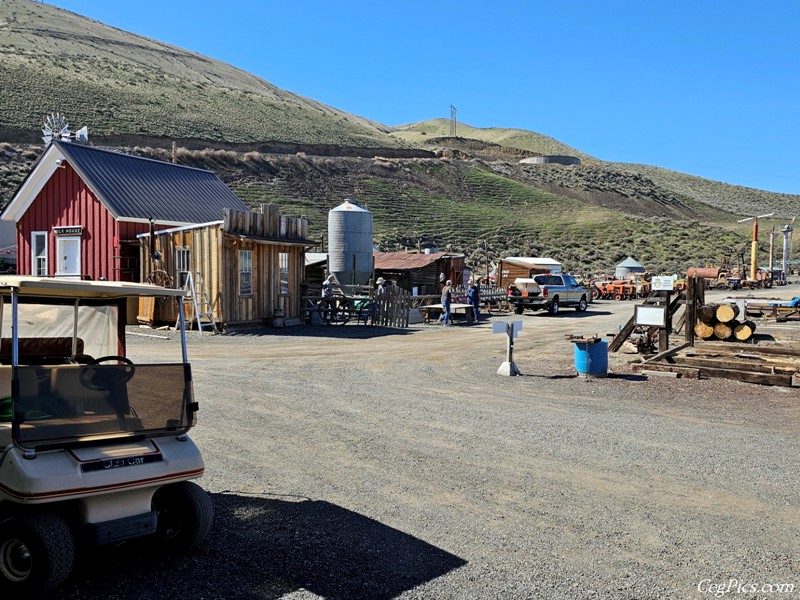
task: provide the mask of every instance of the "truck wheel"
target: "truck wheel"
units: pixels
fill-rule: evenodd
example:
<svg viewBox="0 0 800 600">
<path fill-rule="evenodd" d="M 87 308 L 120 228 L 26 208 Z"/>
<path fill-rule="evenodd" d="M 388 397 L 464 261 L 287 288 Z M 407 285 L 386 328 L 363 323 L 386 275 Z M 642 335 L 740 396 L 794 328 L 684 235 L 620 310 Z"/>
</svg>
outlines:
<svg viewBox="0 0 800 600">
<path fill-rule="evenodd" d="M 153 509 L 157 515 L 157 527 L 155 535 L 163 544 L 171 550 L 180 551 L 188 549 L 202 543 L 210 528 L 213 520 L 213 507 L 209 496 L 198 484 L 188 481 L 163 486 L 154 494 L 152 502 Z"/>
<path fill-rule="evenodd" d="M 514 310 L 515 314 L 519 314 L 518 315 L 523 313 L 523 306 L 518 304 L 514 306 Z"/>
<path fill-rule="evenodd" d="M 586 299 L 585 296 L 582 296 L 577 306 L 576 307 L 576 311 L 579 312 L 583 312 L 587 310 L 588 304 Z"/>
<path fill-rule="evenodd" d="M 558 299 L 556 296 L 552 301 L 549 307 L 549 313 L 553 316 L 557 315 L 559 311 L 559 304 Z"/>
<path fill-rule="evenodd" d="M 60 585 L 71 574 L 75 557 L 75 544 L 72 532 L 64 519 L 50 512 L 26 516 L 8 518 L 0 522 L 0 589 L 5 597 L 14 598 L 39 595 Z"/>
</svg>

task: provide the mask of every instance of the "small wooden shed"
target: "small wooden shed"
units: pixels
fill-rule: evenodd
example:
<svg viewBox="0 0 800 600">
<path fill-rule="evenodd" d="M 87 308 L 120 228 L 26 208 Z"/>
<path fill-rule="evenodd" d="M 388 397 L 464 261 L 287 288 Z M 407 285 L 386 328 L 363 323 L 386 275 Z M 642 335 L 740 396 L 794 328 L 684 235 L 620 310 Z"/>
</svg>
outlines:
<svg viewBox="0 0 800 600">
<path fill-rule="evenodd" d="M 268 323 L 275 317 L 297 318 L 301 316 L 301 288 L 304 278 L 305 249 L 316 244 L 307 239 L 307 219 L 282 217 L 277 206 L 262 205 L 260 213 L 225 210 L 223 220 L 147 233 L 139 235 L 143 281 L 163 280 L 168 275 L 175 287 L 186 287 L 190 277 L 198 295 L 205 294 L 215 321 L 224 325 Z M 151 320 L 170 322 L 177 318 L 177 304 L 156 306 Z"/>
<path fill-rule="evenodd" d="M 413 293 L 415 287 L 418 294 L 422 295 L 439 293 L 441 286 L 440 278 L 452 280 L 457 285 L 462 283 L 464 268 L 464 255 L 445 252 L 427 253 L 392 253 L 374 252 L 375 268 L 375 277 L 381 276 L 390 281 L 394 282 L 399 287 Z"/>
<path fill-rule="evenodd" d="M 544 257 L 506 257 L 498 261 L 497 276 L 496 286 L 504 288 L 512 284 L 516 278 L 529 278 L 537 274 L 556 272 L 560 272 L 562 268 L 562 264 L 553 259 Z"/>
</svg>

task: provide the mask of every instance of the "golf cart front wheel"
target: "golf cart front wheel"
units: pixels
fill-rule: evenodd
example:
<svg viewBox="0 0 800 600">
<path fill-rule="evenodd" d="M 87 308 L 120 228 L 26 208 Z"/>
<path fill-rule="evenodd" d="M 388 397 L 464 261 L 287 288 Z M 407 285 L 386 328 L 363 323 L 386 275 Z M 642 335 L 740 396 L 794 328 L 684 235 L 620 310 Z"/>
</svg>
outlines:
<svg viewBox="0 0 800 600">
<path fill-rule="evenodd" d="M 153 497 L 152 504 L 157 516 L 157 522 L 156 537 L 160 539 L 163 544 L 173 550 L 186 550 L 199 544 L 204 540 L 211 526 L 213 519 L 213 507 L 209 496 L 201 487 L 193 482 L 186 481 L 165 486 L 156 491 Z"/>
<path fill-rule="evenodd" d="M 75 544 L 73 535 L 65 520 L 55 514 L 43 513 L 19 517 L 11 517 L 0 522 L 0 589 L 6 598 L 16 598 L 39 595 L 60 585 L 69 575 L 73 568 L 75 555 Z"/>
</svg>

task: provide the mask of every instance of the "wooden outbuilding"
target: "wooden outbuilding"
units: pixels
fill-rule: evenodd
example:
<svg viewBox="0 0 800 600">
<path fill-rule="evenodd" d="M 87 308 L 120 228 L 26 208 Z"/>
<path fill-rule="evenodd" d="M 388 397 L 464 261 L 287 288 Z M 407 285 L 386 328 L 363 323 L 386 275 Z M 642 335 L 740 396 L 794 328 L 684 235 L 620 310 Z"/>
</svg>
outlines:
<svg viewBox="0 0 800 600">
<path fill-rule="evenodd" d="M 556 272 L 561 272 L 562 267 L 561 263 L 550 258 L 540 257 L 506 257 L 498 261 L 498 265 L 496 279 L 496 285 L 500 288 L 505 288 L 514 283 L 515 279 L 520 278 L 530 278 L 535 275 Z"/>
<path fill-rule="evenodd" d="M 17 273 L 80 279 L 105 279 L 113 281 L 138 281 L 140 276 L 138 234 L 149 231 L 152 222 L 157 229 L 214 221 L 221 219 L 224 209 L 247 211 L 248 207 L 212 172 L 107 150 L 73 142 L 53 141 L 41 156 L 0 217 L 16 224 Z"/>
<path fill-rule="evenodd" d="M 307 219 L 282 217 L 277 206 L 262 205 L 261 212 L 225 210 L 222 220 L 158 231 L 139 234 L 143 280 L 159 282 L 168 277 L 175 287 L 194 286 L 197 296 L 207 298 L 211 315 L 215 322 L 225 325 L 268 323 L 278 317 L 289 319 L 300 317 L 305 257 L 305 249 L 316 244 L 307 239 Z M 152 307 L 152 315 L 141 315 L 153 321 L 174 322 L 177 316 L 177 304 Z"/>
<path fill-rule="evenodd" d="M 422 295 L 438 293 L 441 289 L 443 282 L 448 279 L 458 286 L 462 283 L 465 266 L 465 255 L 445 252 L 427 253 L 394 253 L 374 252 L 375 278 L 381 276 L 394 283 L 402 289 Z"/>
</svg>

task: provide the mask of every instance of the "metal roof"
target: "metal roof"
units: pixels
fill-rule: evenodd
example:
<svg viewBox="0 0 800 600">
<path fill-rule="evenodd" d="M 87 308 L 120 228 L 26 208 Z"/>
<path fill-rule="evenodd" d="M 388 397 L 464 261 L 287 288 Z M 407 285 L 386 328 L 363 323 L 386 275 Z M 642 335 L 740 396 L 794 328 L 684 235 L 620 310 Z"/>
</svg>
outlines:
<svg viewBox="0 0 800 600">
<path fill-rule="evenodd" d="M 123 221 L 147 222 L 150 218 L 162 223 L 183 224 L 207 222 L 220 219 L 225 208 L 244 211 L 250 210 L 213 172 L 97 148 L 82 144 L 53 141 L 30 174 L 29 179 L 48 180 L 54 169 L 66 161 L 116 219 Z M 41 180 L 38 185 L 28 187 L 25 183 L 4 212 L 19 217 L 17 213 L 25 211 L 45 182 Z M 42 169 L 41 176 L 35 172 Z"/>
<path fill-rule="evenodd" d="M 629 256 L 623 261 L 617 265 L 617 267 L 632 268 L 644 268 L 644 266 L 633 258 Z"/>
<path fill-rule="evenodd" d="M 552 266 L 561 266 L 561 263 L 553 259 L 544 257 L 507 257 L 502 259 L 504 262 L 510 262 L 524 266 L 528 266 L 532 267 L 539 266 L 547 267 Z"/>
<path fill-rule="evenodd" d="M 456 258 L 464 255 L 444 252 L 426 254 L 414 253 L 392 253 L 374 252 L 374 259 L 375 261 L 374 266 L 376 270 L 411 270 L 423 268 L 443 258 Z"/>
</svg>

